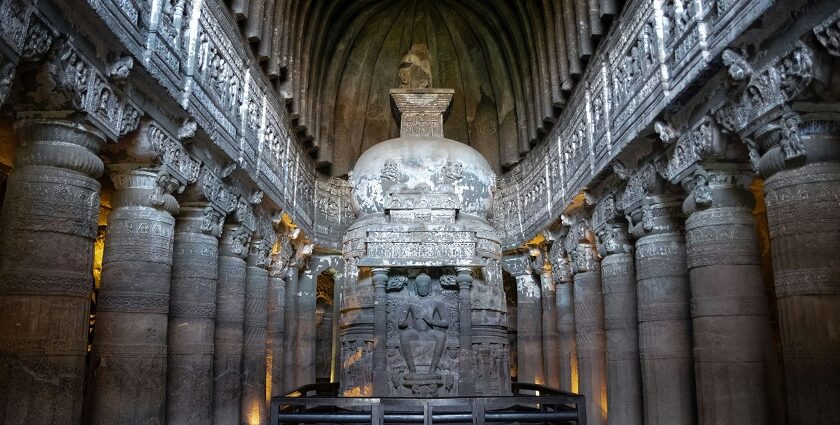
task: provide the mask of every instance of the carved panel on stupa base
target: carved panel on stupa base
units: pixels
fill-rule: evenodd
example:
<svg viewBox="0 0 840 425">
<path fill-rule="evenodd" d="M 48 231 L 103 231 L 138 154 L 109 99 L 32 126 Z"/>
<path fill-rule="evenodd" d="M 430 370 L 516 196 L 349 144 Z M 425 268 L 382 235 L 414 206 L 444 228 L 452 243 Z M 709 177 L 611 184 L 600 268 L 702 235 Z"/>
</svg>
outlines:
<svg viewBox="0 0 840 425">
<path fill-rule="evenodd" d="M 458 394 L 458 335 L 459 327 L 458 292 L 454 282 L 454 274 L 442 274 L 432 277 L 424 271 L 401 271 L 389 278 L 387 289 L 387 361 L 389 377 L 389 395 L 394 396 L 415 396 L 424 397 L 453 396 Z"/>
</svg>

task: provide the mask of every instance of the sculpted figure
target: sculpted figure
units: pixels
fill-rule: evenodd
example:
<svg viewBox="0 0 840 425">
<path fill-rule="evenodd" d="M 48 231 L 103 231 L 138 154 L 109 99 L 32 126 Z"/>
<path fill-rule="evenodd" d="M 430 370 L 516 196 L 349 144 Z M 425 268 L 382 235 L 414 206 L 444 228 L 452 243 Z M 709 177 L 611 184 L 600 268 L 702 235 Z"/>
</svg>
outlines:
<svg viewBox="0 0 840 425">
<path fill-rule="evenodd" d="M 416 374 L 417 372 L 414 360 L 414 355 L 411 343 L 415 341 L 435 341 L 432 360 L 429 369 L 429 375 L 433 374 L 437 368 L 446 345 L 446 330 L 449 324 L 446 318 L 446 307 L 443 302 L 431 298 L 427 298 L 431 291 L 432 280 L 427 274 L 422 273 L 415 278 L 415 288 L 418 297 L 415 302 L 408 302 L 402 306 L 399 315 L 400 321 L 398 325 L 401 330 L 400 335 L 400 348 L 410 373 Z"/>
</svg>

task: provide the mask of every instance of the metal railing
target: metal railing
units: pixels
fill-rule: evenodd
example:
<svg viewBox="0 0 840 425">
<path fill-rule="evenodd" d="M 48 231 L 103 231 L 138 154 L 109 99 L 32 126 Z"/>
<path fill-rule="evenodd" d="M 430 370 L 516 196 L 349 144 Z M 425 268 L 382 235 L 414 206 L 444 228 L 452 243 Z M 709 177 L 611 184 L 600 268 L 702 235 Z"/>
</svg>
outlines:
<svg viewBox="0 0 840 425">
<path fill-rule="evenodd" d="M 584 396 L 534 384 L 513 384 L 511 396 L 484 396 L 423 398 L 401 397 L 338 397 L 338 383 L 306 385 L 283 396 L 271 398 L 270 407 L 270 425 L 315 423 L 320 424 L 369 424 L 373 425 L 394 424 L 468 424 L 481 425 L 489 423 L 550 424 L 561 425 L 569 424 L 586 425 Z"/>
</svg>

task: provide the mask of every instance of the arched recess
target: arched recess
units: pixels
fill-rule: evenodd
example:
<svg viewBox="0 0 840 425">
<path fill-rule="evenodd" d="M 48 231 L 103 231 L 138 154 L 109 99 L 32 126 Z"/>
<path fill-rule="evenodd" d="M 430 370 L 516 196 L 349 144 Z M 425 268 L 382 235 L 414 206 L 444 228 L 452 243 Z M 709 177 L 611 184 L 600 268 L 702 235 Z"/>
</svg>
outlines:
<svg viewBox="0 0 840 425">
<path fill-rule="evenodd" d="M 617 13 L 620 0 L 535 0 L 531 1 L 479 0 L 230 0 L 230 9 L 241 22 L 244 35 L 290 108 L 295 126 L 322 170 L 336 176 L 346 175 L 362 152 L 372 145 L 396 136 L 398 130 L 391 116 L 388 90 L 397 85 L 396 72 L 401 58 L 413 44 L 426 44 L 432 55 L 433 86 L 452 88 L 457 92 L 445 131 L 447 137 L 475 147 L 499 173 L 514 165 L 550 129 L 572 90 L 597 42 L 604 33 L 611 17 Z"/>
</svg>

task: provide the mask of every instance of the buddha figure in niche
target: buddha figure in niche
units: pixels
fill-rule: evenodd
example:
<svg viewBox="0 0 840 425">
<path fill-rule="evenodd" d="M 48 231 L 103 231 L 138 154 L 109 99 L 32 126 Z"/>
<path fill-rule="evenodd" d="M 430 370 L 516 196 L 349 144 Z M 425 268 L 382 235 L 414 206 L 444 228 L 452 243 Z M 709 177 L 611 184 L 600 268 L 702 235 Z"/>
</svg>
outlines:
<svg viewBox="0 0 840 425">
<path fill-rule="evenodd" d="M 421 272 L 415 279 L 415 289 L 417 297 L 413 297 L 402 306 L 398 316 L 399 320 L 398 326 L 401 330 L 399 335 L 400 341 L 400 348 L 410 374 L 418 375 L 415 363 L 415 354 L 411 344 L 416 341 L 430 341 L 434 342 L 433 354 L 427 375 L 434 375 L 444 351 L 446 343 L 446 329 L 450 326 L 446 318 L 447 308 L 444 303 L 430 296 L 432 284 L 431 276 Z"/>
</svg>

